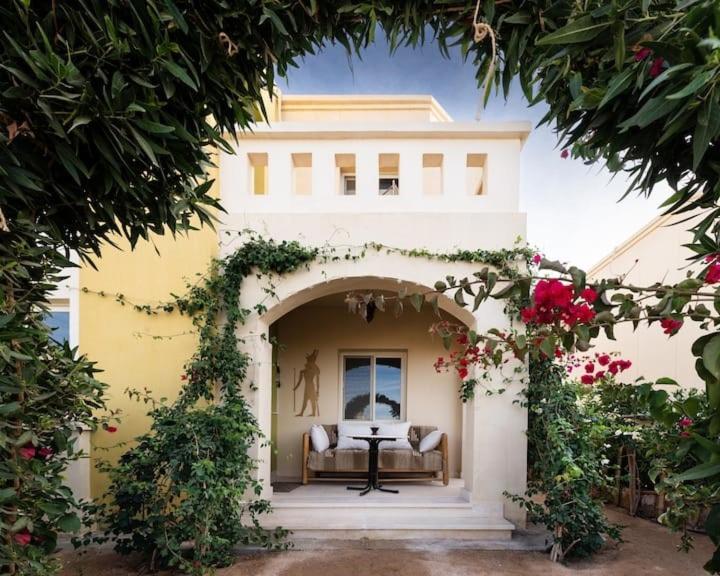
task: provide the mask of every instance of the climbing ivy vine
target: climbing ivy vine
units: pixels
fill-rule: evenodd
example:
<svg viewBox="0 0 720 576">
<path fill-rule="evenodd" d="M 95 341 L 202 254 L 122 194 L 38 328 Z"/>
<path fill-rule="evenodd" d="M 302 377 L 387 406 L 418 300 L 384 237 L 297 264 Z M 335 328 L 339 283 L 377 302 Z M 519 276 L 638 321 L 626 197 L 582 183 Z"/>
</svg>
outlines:
<svg viewBox="0 0 720 576">
<path fill-rule="evenodd" d="M 518 267 L 526 265 L 531 251 L 523 247 L 498 251 L 464 251 L 438 253 L 422 250 L 406 250 L 373 244 L 351 247 L 304 247 L 298 242 L 267 240 L 255 234 L 245 234 L 244 242 L 228 256 L 213 260 L 207 272 L 182 295 L 157 305 L 130 302 L 124 294 L 96 292 L 98 296 L 111 298 L 144 314 L 179 313 L 190 317 L 198 337 L 197 349 L 184 368 L 183 385 L 177 400 L 169 404 L 155 401 L 147 393 L 131 392 L 133 396 L 151 405 L 151 430 L 137 438 L 136 445 L 124 453 L 117 464 L 102 463 L 101 467 L 112 480 L 107 496 L 109 504 L 99 508 L 98 521 L 107 529 L 97 540 L 112 539 L 118 553 L 142 552 L 154 569 L 173 565 L 195 575 L 232 563 L 234 546 L 251 544 L 272 548 L 284 545 L 285 530 L 262 528 L 259 517 L 271 511 L 269 502 L 262 498 L 262 480 L 257 478 L 252 448 L 267 441 L 245 396 L 256 384 L 247 377 L 253 359 L 238 345 L 237 330 L 251 315 L 265 313 L 268 302 L 258 302 L 250 309 L 240 306 L 243 283 L 250 276 L 267 279 L 266 294 L 269 300 L 275 296 L 272 277 L 286 275 L 304 267 L 364 258 L 370 250 L 451 262 L 488 262 L 509 275 Z"/>
</svg>

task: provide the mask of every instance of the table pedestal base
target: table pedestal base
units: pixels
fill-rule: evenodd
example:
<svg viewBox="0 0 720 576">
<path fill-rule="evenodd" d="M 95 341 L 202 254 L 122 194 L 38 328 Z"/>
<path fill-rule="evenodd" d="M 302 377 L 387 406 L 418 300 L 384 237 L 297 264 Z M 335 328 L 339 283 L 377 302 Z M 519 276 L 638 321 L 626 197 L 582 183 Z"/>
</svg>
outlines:
<svg viewBox="0 0 720 576">
<path fill-rule="evenodd" d="M 346 489 L 360 491 L 360 496 L 363 496 L 373 490 L 377 490 L 383 492 L 398 494 L 400 491 L 393 489 L 387 489 L 383 488 L 379 481 L 378 448 L 380 441 L 396 438 L 386 438 L 370 436 L 371 437 L 364 436 L 360 437 L 352 437 L 355 439 L 362 439 L 368 441 L 369 445 L 368 464 L 368 476 L 367 483 L 363 486 L 348 486 Z"/>
</svg>

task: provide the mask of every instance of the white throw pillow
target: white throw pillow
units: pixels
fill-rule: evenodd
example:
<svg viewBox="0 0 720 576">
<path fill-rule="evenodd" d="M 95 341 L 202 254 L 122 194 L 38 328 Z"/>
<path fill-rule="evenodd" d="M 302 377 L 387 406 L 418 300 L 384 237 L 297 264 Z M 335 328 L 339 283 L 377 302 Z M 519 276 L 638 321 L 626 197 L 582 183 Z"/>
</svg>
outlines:
<svg viewBox="0 0 720 576">
<path fill-rule="evenodd" d="M 369 445 L 367 441 L 363 440 L 355 440 L 351 436 L 362 435 L 371 435 L 371 424 L 350 422 L 340 422 L 338 425 L 338 437 L 337 450 L 369 450 Z"/>
<path fill-rule="evenodd" d="M 330 442 L 328 435 L 325 429 L 322 425 L 313 425 L 310 430 L 310 436 L 313 450 L 317 452 L 323 452 L 329 448 Z"/>
<path fill-rule="evenodd" d="M 382 441 L 378 447 L 383 450 L 413 450 L 408 438 L 411 422 L 387 422 L 385 423 L 378 423 L 379 428 L 378 435 L 383 436 L 393 436 L 399 439 L 392 441 Z"/>
<path fill-rule="evenodd" d="M 435 450 L 440 443 L 442 438 L 442 432 L 436 430 L 427 434 L 420 442 L 419 447 L 419 451 L 423 453 Z"/>
</svg>

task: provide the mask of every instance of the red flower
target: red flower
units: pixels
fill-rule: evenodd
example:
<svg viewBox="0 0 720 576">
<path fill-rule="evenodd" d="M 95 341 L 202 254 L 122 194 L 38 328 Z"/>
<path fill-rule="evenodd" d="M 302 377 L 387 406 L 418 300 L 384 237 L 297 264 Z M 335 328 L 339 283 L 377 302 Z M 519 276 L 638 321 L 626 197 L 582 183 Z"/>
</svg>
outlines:
<svg viewBox="0 0 720 576">
<path fill-rule="evenodd" d="M 594 383 L 594 379 L 592 375 L 590 374 L 583 374 L 581 378 L 581 381 L 583 384 L 590 385 Z"/>
<path fill-rule="evenodd" d="M 635 60 L 639 62 L 643 60 L 649 56 L 652 52 L 653 51 L 649 48 L 645 47 L 638 50 L 635 54 Z"/>
<path fill-rule="evenodd" d="M 114 433 L 117 432 L 118 428 L 114 426 L 107 426 L 106 429 L 106 431 L 110 433 Z"/>
<path fill-rule="evenodd" d="M 461 379 L 465 379 L 468 375 L 468 369 L 464 367 L 462 367 L 458 369 L 458 374 Z"/>
<path fill-rule="evenodd" d="M 562 159 L 564 159 L 568 158 L 569 154 L 569 152 L 567 149 L 563 149 L 560 155 Z"/>
<path fill-rule="evenodd" d="M 38 450 L 38 455 L 43 458 L 47 458 L 51 457 L 54 453 L 54 452 L 51 448 L 47 447 L 43 447 Z"/>
<path fill-rule="evenodd" d="M 679 330 L 683 323 L 683 321 L 670 318 L 663 318 L 661 321 L 661 326 L 665 334 L 671 335 L 675 334 Z"/>
<path fill-rule="evenodd" d="M 591 304 L 594 303 L 597 298 L 597 292 L 593 288 L 587 287 L 581 292 L 580 296 L 587 302 Z"/>
<path fill-rule="evenodd" d="M 556 358 L 562 358 L 564 355 L 564 351 L 559 347 L 557 347 L 554 352 L 555 359 Z"/>
<path fill-rule="evenodd" d="M 587 363 L 584 368 L 586 373 L 592 373 L 595 371 L 595 367 L 593 363 L 591 362 Z"/>
<path fill-rule="evenodd" d="M 680 432 L 679 436 L 683 438 L 688 438 L 692 435 L 686 430 L 684 430 Z"/>
<path fill-rule="evenodd" d="M 610 356 L 607 354 L 603 354 L 598 357 L 598 362 L 601 366 L 605 366 L 609 364 L 610 362 Z"/>
<path fill-rule="evenodd" d="M 28 444 L 17 450 L 20 457 L 24 459 L 29 460 L 35 457 L 36 453 L 36 448 L 32 444 Z"/>
<path fill-rule="evenodd" d="M 605 371 L 598 371 L 595 375 L 595 381 L 601 380 L 605 375 Z"/>
<path fill-rule="evenodd" d="M 715 261 L 709 266 L 705 276 L 705 281 L 709 284 L 714 284 L 720 282 L 720 262 Z"/>
<path fill-rule="evenodd" d="M 181 374 L 181 379 L 182 381 L 186 381 L 188 378 L 187 374 L 183 374 L 182 376 Z"/>
<path fill-rule="evenodd" d="M 678 426 L 683 429 L 688 428 L 693 425 L 694 420 L 686 416 L 683 416 L 678 422 Z"/>
<path fill-rule="evenodd" d="M 532 262 L 535 264 L 540 264 L 543 258 L 541 254 L 535 254 L 532 259 Z"/>
<path fill-rule="evenodd" d="M 19 545 L 24 547 L 30 544 L 32 539 L 32 535 L 26 530 L 23 530 L 13 535 L 14 541 Z"/>
<path fill-rule="evenodd" d="M 654 78 L 658 76 L 662 72 L 665 61 L 662 57 L 658 57 L 653 61 L 649 71 L 649 75 Z"/>
<path fill-rule="evenodd" d="M 521 317 L 523 322 L 527 324 L 533 322 L 536 318 L 537 314 L 537 310 L 531 307 L 529 308 L 525 308 L 521 310 Z"/>
</svg>

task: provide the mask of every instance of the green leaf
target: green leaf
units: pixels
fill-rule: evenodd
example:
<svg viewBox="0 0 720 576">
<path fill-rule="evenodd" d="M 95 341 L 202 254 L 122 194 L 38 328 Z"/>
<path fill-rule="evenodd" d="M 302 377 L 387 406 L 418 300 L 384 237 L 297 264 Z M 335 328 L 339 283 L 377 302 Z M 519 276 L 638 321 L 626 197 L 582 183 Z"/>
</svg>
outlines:
<svg viewBox="0 0 720 576">
<path fill-rule="evenodd" d="M 707 99 L 703 105 L 698 115 L 698 121 L 695 128 L 693 139 L 693 170 L 696 170 L 705 154 L 710 142 L 717 136 L 720 131 L 720 107 L 716 99 L 713 97 Z"/>
<path fill-rule="evenodd" d="M 667 377 L 663 377 L 656 380 L 656 384 L 659 385 L 665 385 L 678 386 L 678 384 L 674 379 Z"/>
<path fill-rule="evenodd" d="M 410 297 L 411 304 L 417 312 L 421 311 L 424 301 L 424 295 L 419 293 L 413 293 Z"/>
<path fill-rule="evenodd" d="M 599 109 L 623 92 L 631 84 L 635 74 L 635 69 L 631 67 L 628 67 L 621 73 L 613 77 L 609 84 L 605 95 L 598 106 Z"/>
<path fill-rule="evenodd" d="M 569 44 L 586 42 L 596 37 L 604 30 L 610 26 L 610 22 L 594 22 L 592 15 L 586 15 L 547 35 L 539 39 L 536 44 L 540 46 L 559 44 Z"/>
<path fill-rule="evenodd" d="M 66 533 L 73 533 L 79 531 L 81 527 L 81 523 L 80 520 L 76 514 L 69 513 L 69 514 L 64 515 L 58 519 L 57 524 L 59 530 Z"/>
<path fill-rule="evenodd" d="M 568 272 L 565 266 L 561 262 L 557 261 L 553 261 L 543 258 L 542 259 L 539 266 L 539 270 L 549 269 L 563 274 Z"/>
<path fill-rule="evenodd" d="M 288 36 L 288 32 L 283 23 L 275 12 L 267 7 L 263 7 L 263 16 L 261 16 L 260 21 L 261 25 L 267 18 L 271 20 L 275 28 L 284 36 Z"/>
<path fill-rule="evenodd" d="M 702 355 L 703 366 L 714 376 L 716 380 L 720 378 L 720 334 L 717 334 L 705 344 L 703 348 Z"/>
<path fill-rule="evenodd" d="M 164 68 L 174 76 L 180 80 L 189 87 L 195 91 L 197 91 L 197 86 L 189 75 L 186 70 L 177 64 L 171 61 L 162 60 L 161 62 Z"/>
<path fill-rule="evenodd" d="M 623 20 L 619 20 L 613 24 L 613 34 L 615 57 L 615 66 L 618 71 L 622 70 L 625 59 L 626 51 L 624 31 L 625 32 Z"/>
<path fill-rule="evenodd" d="M 674 100 L 668 100 L 660 95 L 647 101 L 636 114 L 620 124 L 619 127 L 624 130 L 634 126 L 638 126 L 643 129 L 656 120 L 667 115 L 671 112 L 678 106 L 678 102 Z"/>
<path fill-rule="evenodd" d="M 22 405 L 18 401 L 0 404 L 0 415 L 4 416 L 8 416 L 13 414 L 19 411 Z"/>
<path fill-rule="evenodd" d="M 679 91 L 665 97 L 671 100 L 676 99 L 680 99 L 694 94 L 712 79 L 715 74 L 715 70 L 709 70 L 697 76 L 689 83 Z"/>
<path fill-rule="evenodd" d="M 140 128 L 148 132 L 164 134 L 165 133 L 170 133 L 175 131 L 174 127 L 165 125 L 160 123 L 148 120 L 138 118 L 131 121 Z"/>
<path fill-rule="evenodd" d="M 698 480 L 708 478 L 720 474 L 720 463 L 705 462 L 694 467 L 682 473 L 668 477 L 668 481 L 676 484 L 688 481 Z"/>
</svg>

